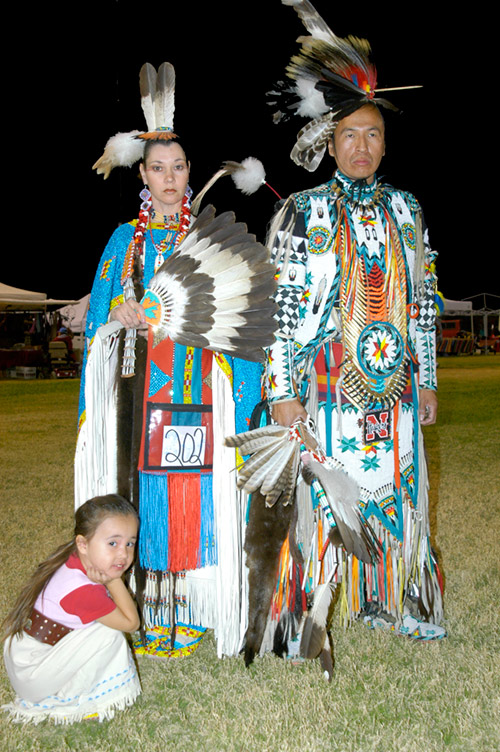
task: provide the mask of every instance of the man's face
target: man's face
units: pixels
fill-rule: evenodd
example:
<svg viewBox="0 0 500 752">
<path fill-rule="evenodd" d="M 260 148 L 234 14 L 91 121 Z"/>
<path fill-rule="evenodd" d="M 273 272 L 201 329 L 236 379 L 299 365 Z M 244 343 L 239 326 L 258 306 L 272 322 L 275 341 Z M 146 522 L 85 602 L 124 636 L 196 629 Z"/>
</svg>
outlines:
<svg viewBox="0 0 500 752">
<path fill-rule="evenodd" d="M 378 110 L 375 106 L 368 104 L 355 111 L 355 112 L 339 121 L 332 138 L 329 143 L 329 154 L 335 158 L 339 170 L 348 177 L 355 180 L 364 178 L 369 183 L 373 181 L 375 173 L 385 152 L 384 127 L 383 119 Z"/>
</svg>

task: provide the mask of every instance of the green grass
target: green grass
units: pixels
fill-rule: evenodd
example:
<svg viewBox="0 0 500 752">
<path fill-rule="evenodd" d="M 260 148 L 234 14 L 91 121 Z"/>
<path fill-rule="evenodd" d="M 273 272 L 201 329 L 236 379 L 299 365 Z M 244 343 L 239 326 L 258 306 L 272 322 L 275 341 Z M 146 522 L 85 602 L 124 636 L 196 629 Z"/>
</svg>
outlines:
<svg viewBox="0 0 500 752">
<path fill-rule="evenodd" d="M 317 752 L 393 752 L 496 752 L 500 747 L 500 638 L 499 532 L 500 464 L 497 438 L 500 424 L 500 356 L 441 359 L 439 370 L 439 424 L 425 430 L 431 483 L 431 513 L 433 540 L 440 553 L 446 581 L 445 611 L 449 637 L 436 643 L 419 644 L 389 634 L 374 632 L 357 623 L 346 631 L 334 624 L 336 663 L 334 679 L 330 686 L 323 681 L 317 661 L 295 666 L 268 655 L 246 670 L 241 658 L 218 660 L 212 635 L 206 637 L 198 651 L 189 658 L 166 661 L 139 660 L 143 694 L 131 709 L 102 724 L 89 722 L 61 728 L 46 722 L 37 727 L 13 725 L 0 714 L 0 751 L 72 750 L 98 752 L 119 750 L 247 752 Z M 72 534 L 72 463 L 75 441 L 77 382 L 5 382 L 0 382 L 0 455 L 2 482 L 0 544 L 0 618 L 5 614 L 26 577 L 45 555 Z M 2 665 L 0 672 L 0 705 L 13 696 Z"/>
</svg>

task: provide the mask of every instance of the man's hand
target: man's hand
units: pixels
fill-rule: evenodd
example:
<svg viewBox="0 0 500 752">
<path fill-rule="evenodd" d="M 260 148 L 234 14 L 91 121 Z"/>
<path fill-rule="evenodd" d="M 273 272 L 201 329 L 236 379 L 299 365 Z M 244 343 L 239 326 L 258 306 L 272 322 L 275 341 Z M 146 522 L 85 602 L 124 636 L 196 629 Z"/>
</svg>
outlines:
<svg viewBox="0 0 500 752">
<path fill-rule="evenodd" d="M 436 423 L 438 402 L 436 393 L 434 390 L 426 389 L 419 389 L 419 419 L 421 425 L 430 425 Z"/>
<path fill-rule="evenodd" d="M 273 419 L 279 424 L 285 426 L 289 426 L 300 417 L 305 422 L 307 418 L 307 413 L 298 398 L 278 403 L 271 405 L 271 414 Z"/>
</svg>

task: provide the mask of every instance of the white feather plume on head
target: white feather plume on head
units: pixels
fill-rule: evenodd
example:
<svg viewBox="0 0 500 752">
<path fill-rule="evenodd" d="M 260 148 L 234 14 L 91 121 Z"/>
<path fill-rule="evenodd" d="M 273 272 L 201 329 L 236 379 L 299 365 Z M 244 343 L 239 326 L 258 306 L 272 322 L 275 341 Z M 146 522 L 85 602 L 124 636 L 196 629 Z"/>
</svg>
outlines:
<svg viewBox="0 0 500 752">
<path fill-rule="evenodd" d="M 250 195 L 257 191 L 261 185 L 265 183 L 265 172 L 264 167 L 261 161 L 252 157 L 248 157 L 241 162 L 239 166 L 232 174 L 232 178 L 237 188 L 247 195 Z"/>
<path fill-rule="evenodd" d="M 136 130 L 126 133 L 118 133 L 109 139 L 102 156 L 94 163 L 93 168 L 106 179 L 114 167 L 121 166 L 130 166 L 138 161 L 142 158 L 144 150 L 144 142 L 136 137 L 144 132 L 143 131 Z"/>
<path fill-rule="evenodd" d="M 318 91 L 315 87 L 316 80 L 304 77 L 298 77 L 296 83 L 296 89 L 297 93 L 300 98 L 300 103 L 297 109 L 297 115 L 316 119 L 327 113 L 329 109 L 325 102 L 324 97 L 322 92 Z"/>
</svg>

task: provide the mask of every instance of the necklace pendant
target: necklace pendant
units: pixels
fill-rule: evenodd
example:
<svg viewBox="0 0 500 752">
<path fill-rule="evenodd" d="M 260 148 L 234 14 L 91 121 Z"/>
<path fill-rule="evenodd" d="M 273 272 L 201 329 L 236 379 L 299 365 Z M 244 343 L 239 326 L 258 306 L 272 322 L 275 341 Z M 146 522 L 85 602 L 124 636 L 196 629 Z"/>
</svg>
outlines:
<svg viewBox="0 0 500 752">
<path fill-rule="evenodd" d="M 154 272 L 156 273 L 162 265 L 164 260 L 162 250 L 158 249 L 158 252 L 156 258 L 155 257 Z"/>
</svg>

